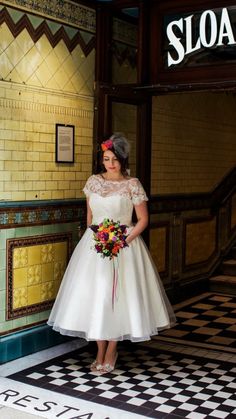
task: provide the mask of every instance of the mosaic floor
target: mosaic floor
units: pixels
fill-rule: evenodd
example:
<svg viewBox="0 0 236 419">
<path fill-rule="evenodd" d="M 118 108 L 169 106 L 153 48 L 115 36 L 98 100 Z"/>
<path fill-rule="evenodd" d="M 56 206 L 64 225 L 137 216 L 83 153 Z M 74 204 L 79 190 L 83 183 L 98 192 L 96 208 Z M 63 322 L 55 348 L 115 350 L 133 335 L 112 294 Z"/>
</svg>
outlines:
<svg viewBox="0 0 236 419">
<path fill-rule="evenodd" d="M 235 334 L 236 326 L 236 298 L 232 297 L 207 293 L 176 306 L 176 311 L 178 323 L 174 329 L 167 331 L 173 334 L 163 333 L 149 342 L 137 344 L 119 343 L 119 356 L 116 369 L 110 374 L 99 376 L 91 373 L 87 367 L 94 358 L 95 347 L 93 343 L 16 372 L 5 375 L 10 383 L 24 384 L 35 391 L 47 391 L 48 395 L 60 395 L 62 401 L 64 397 L 69 397 L 78 403 L 86 403 L 94 408 L 94 413 L 77 413 L 67 410 L 67 415 L 53 413 L 44 409 L 43 417 L 73 419 L 81 418 L 96 419 L 137 418 L 141 417 L 174 419 L 185 418 L 194 419 L 217 418 L 236 419 L 236 413 L 236 338 Z M 42 412 L 42 408 L 37 410 L 34 414 Z M 210 338 L 219 337 L 217 341 Z M 48 406 L 45 401 L 43 406 Z"/>
<path fill-rule="evenodd" d="M 236 353 L 236 296 L 218 295 L 211 293 L 206 293 L 174 306 L 178 323 L 174 328 L 164 331 L 155 339 L 200 346 L 205 348 L 214 349 L 223 349 L 229 352 Z"/>
</svg>

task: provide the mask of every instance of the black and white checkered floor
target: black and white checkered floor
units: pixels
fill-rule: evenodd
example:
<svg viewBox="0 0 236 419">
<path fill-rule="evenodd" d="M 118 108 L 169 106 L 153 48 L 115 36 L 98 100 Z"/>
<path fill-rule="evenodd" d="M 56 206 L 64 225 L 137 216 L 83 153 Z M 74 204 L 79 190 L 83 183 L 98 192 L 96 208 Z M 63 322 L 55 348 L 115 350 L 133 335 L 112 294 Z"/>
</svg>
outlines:
<svg viewBox="0 0 236 419">
<path fill-rule="evenodd" d="M 176 419 L 181 418 L 199 419 L 208 418 L 236 418 L 236 359 L 235 346 L 233 342 L 235 338 L 236 310 L 232 305 L 235 301 L 230 301 L 232 297 L 204 294 L 181 305 L 176 311 L 179 324 L 173 330 L 185 330 L 184 322 L 189 318 L 187 313 L 194 313 L 194 320 L 207 321 L 207 330 L 201 334 L 203 347 L 199 347 L 200 340 L 198 338 L 195 346 L 196 336 L 200 335 L 191 324 L 192 342 L 188 331 L 189 344 L 177 342 L 175 333 L 172 343 L 168 334 L 168 341 L 162 339 L 166 334 L 161 335 L 149 342 L 137 344 L 119 343 L 119 356 L 116 368 L 112 373 L 102 376 L 98 376 L 90 372 L 88 366 L 94 358 L 95 347 L 93 343 L 81 348 L 9 375 L 8 379 L 61 394 L 102 406 L 106 411 L 106 406 L 113 407 L 118 414 L 98 417 L 112 419 L 125 413 L 130 415 L 124 417 L 140 415 L 144 417 Z M 209 329 L 219 330 L 219 324 L 234 326 L 232 330 L 227 330 L 227 339 L 231 339 L 231 347 L 221 344 L 215 347 L 215 342 L 209 342 Z M 231 312 L 229 316 L 226 307 L 222 308 L 218 304 L 229 304 Z M 69 418 L 93 418 L 93 416 L 78 416 L 74 414 Z M 205 306 L 214 305 L 217 300 L 218 310 Z M 200 319 L 196 319 L 196 310 L 201 310 Z M 230 319 L 235 318 L 235 323 L 226 321 L 227 315 Z M 202 310 L 208 311 L 204 320 Z M 198 330 L 205 327 L 194 324 Z M 59 416 L 43 416 L 48 418 L 58 417 Z M 220 322 L 214 321 L 220 318 Z"/>
</svg>

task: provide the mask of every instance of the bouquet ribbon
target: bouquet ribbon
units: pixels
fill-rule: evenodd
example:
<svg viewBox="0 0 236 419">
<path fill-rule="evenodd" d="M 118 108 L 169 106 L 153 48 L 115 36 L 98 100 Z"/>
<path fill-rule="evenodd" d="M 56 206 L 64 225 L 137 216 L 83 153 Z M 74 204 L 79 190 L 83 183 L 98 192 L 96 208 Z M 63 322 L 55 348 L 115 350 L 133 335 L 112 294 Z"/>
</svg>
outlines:
<svg viewBox="0 0 236 419">
<path fill-rule="evenodd" d="M 117 295 L 118 277 L 118 263 L 117 259 L 113 259 L 113 277 L 112 294 L 112 308 L 114 312 L 115 299 L 117 299 Z"/>
</svg>

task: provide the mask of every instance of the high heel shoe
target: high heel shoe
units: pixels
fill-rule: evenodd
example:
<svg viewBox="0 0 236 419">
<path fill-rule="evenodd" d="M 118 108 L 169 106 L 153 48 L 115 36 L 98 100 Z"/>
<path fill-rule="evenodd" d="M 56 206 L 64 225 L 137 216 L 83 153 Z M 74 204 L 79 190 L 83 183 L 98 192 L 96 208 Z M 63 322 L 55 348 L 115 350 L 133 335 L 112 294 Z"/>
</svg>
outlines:
<svg viewBox="0 0 236 419">
<path fill-rule="evenodd" d="M 99 361 L 95 360 L 90 364 L 90 368 L 91 372 L 98 372 L 103 369 L 103 365 L 97 362 Z"/>
<path fill-rule="evenodd" d="M 111 373 L 115 368 L 118 356 L 118 353 L 116 353 L 115 360 L 114 359 L 114 364 L 107 363 L 103 365 L 101 370 L 99 371 L 102 376 L 102 374 Z"/>
</svg>

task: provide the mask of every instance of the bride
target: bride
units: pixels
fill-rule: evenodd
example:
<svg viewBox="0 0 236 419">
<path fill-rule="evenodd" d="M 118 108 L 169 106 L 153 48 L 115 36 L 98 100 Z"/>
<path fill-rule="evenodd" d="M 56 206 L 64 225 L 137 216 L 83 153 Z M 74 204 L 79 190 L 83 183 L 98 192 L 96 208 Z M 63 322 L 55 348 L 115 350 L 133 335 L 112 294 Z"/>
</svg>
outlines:
<svg viewBox="0 0 236 419">
<path fill-rule="evenodd" d="M 127 140 L 122 135 L 117 133 L 101 144 L 102 162 L 102 173 L 90 176 L 83 190 L 87 198 L 87 229 L 74 251 L 67 268 L 48 321 L 54 330 L 66 335 L 82 337 L 88 340 L 96 340 L 98 349 L 96 358 L 89 368 L 97 374 L 105 374 L 114 370 L 117 358 L 117 342 L 126 339 L 134 342 L 148 340 L 160 330 L 171 327 L 175 322 L 175 317 L 150 254 L 140 234 L 144 231 L 148 224 L 147 196 L 139 180 L 127 174 L 129 147 Z M 127 226 L 126 241 L 127 246 L 121 249 L 115 261 L 108 258 L 103 258 L 94 250 L 94 232 L 88 227 L 101 223 L 105 219 L 117 221 Z M 114 302 L 114 262 L 116 267 L 117 279 Z M 137 221 L 136 225 L 132 224 L 132 211 L 135 210 Z"/>
</svg>

